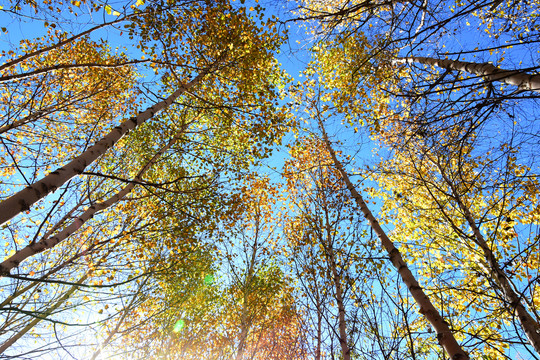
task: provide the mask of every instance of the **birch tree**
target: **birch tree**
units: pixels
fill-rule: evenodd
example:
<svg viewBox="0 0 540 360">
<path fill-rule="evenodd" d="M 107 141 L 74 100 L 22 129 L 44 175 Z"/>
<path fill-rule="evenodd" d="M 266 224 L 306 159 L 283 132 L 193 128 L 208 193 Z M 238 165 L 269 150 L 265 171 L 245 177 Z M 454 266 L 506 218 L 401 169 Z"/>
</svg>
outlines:
<svg viewBox="0 0 540 360">
<path fill-rule="evenodd" d="M 207 2 L 190 1 L 146 8 L 133 14 L 125 24 L 125 36 L 132 36 L 148 59 L 129 59 L 127 54 L 112 56 L 84 36 L 64 34 L 37 41 L 35 45 L 4 64 L 5 86 L 31 84 L 36 89 L 50 80 L 51 99 L 33 110 L 33 103 L 17 106 L 15 95 L 5 107 L 20 110 L 21 122 L 15 116 L 8 119 L 3 135 L 31 133 L 36 141 L 24 146 L 37 154 L 32 160 L 38 171 L 28 177 L 25 154 L 15 156 L 6 167 L 18 173 L 15 184 L 2 183 L 6 200 L 10 204 L 9 196 L 26 197 L 17 193 L 25 176 L 30 187 L 20 194 L 31 193 L 36 204 L 7 222 L 3 228 L 10 245 L 5 249 L 9 266 L 4 272 L 8 297 L 21 299 L 21 312 L 33 305 L 27 300 L 34 284 L 44 276 L 43 283 L 71 282 L 84 266 L 95 268 L 89 281 L 91 288 L 106 287 L 123 300 L 122 292 L 129 293 L 131 284 L 141 285 L 141 274 L 161 273 L 165 270 L 152 260 L 190 254 L 204 256 L 194 250 L 205 244 L 204 235 L 210 236 L 222 217 L 235 216 L 235 183 L 228 183 L 256 162 L 270 153 L 272 145 L 280 142 L 285 114 L 276 104 L 276 88 L 287 81 L 272 55 L 282 39 L 270 21 L 255 24 L 245 7 L 234 7 L 226 2 Z M 95 291 L 88 291 L 82 300 L 75 291 L 64 304 L 77 303 L 78 310 L 94 301 L 101 305 L 98 324 L 88 324 L 84 331 L 95 332 L 98 343 L 109 345 L 108 349 L 116 349 L 124 334 L 134 330 L 130 326 L 144 326 L 146 320 L 126 322 L 126 317 L 135 314 L 145 304 L 140 293 L 133 304 L 113 311 L 112 300 Z M 36 150 L 47 123 L 59 123 L 70 113 L 77 113 L 77 119 L 97 119 L 74 137 L 84 134 L 84 138 L 55 161 L 51 160 L 59 144 L 54 144 L 45 155 Z M 64 103 L 57 99 L 68 97 L 68 91 L 61 94 L 57 87 L 73 73 L 82 81 L 102 81 L 108 73 L 118 75 L 118 95 L 82 88 L 78 97 L 88 96 L 88 103 L 104 106 L 106 111 L 94 114 L 90 105 L 81 112 L 75 97 Z M 150 91 L 134 88 L 136 67 L 146 65 L 160 78 L 155 84 L 138 82 L 141 87 L 151 84 Z M 45 191 L 31 191 L 32 180 L 48 170 L 47 165 L 59 165 L 64 178 L 56 182 L 48 181 L 60 175 L 46 175 L 39 184 L 47 185 Z M 110 62 L 92 65 L 83 58 L 65 59 L 71 50 L 75 55 L 94 46 L 95 53 Z M 96 264 L 96 258 L 115 244 L 115 249 L 100 266 Z M 148 104 L 148 109 L 126 120 L 125 113 Z M 39 198 L 57 187 L 58 199 Z M 92 348 L 91 338 L 82 338 L 80 347 Z M 59 316 L 71 317 L 69 308 L 61 307 Z M 69 264 L 69 259 L 77 259 L 77 253 L 87 262 Z M 43 334 L 46 327 L 35 326 L 35 333 L 24 335 Z M 100 329 L 107 329 L 116 335 L 100 336 Z M 90 77 L 97 69 L 103 69 L 103 77 Z M 10 354 L 20 354 L 21 347 L 9 348 Z M 19 202 L 12 213 L 2 215 L 9 219 L 21 206 Z M 67 262 L 62 272 L 50 271 Z M 151 282 L 143 288 L 145 292 L 155 284 Z M 256 7 L 252 11 L 259 14 L 263 9 Z M 5 146 L 6 154 L 15 147 Z M 85 34 L 99 30 L 98 25 Z M 50 64 L 58 61 L 67 66 Z M 21 137 L 22 144 L 29 138 Z"/>
<path fill-rule="evenodd" d="M 538 92 L 540 88 L 540 75 L 532 75 L 522 71 L 516 70 L 507 70 L 499 68 L 489 63 L 474 63 L 455 60 L 430 58 L 426 57 L 414 57 L 400 58 L 393 61 L 394 64 L 411 64 L 416 63 L 439 67 L 448 70 L 467 72 L 489 82 L 499 81 L 509 85 L 517 86 L 519 90 L 526 90 Z"/>
<path fill-rule="evenodd" d="M 440 274 L 441 283 L 437 285 L 446 294 L 462 297 L 466 293 L 476 294 L 469 298 L 469 306 L 461 307 L 451 302 L 446 305 L 458 310 L 476 328 L 475 333 L 486 338 L 482 353 L 497 357 L 512 343 L 521 343 L 527 348 L 530 344 L 537 352 L 535 339 L 538 319 L 536 307 L 535 292 L 524 291 L 523 288 L 535 288 L 533 279 L 537 276 L 530 272 L 528 261 L 536 261 L 527 254 L 536 251 L 536 235 L 535 226 L 528 223 L 535 217 L 534 205 L 523 197 L 536 197 L 531 192 L 537 180 L 533 168 L 526 163 L 522 163 L 516 155 L 519 151 L 509 144 L 486 151 L 484 139 L 476 134 L 459 137 L 458 132 L 467 133 L 471 129 L 463 128 L 452 128 L 439 132 L 437 138 L 420 138 L 414 136 L 405 142 L 401 136 L 391 135 L 390 129 L 400 125 L 394 124 L 384 131 L 386 135 L 380 139 L 395 148 L 396 159 L 388 161 L 384 166 L 387 175 L 379 178 L 385 189 L 400 194 L 400 199 L 389 201 L 389 206 L 400 210 L 394 222 L 402 234 L 424 233 L 430 238 L 433 261 L 431 274 Z M 453 289 L 446 286 L 443 273 L 452 274 Z M 520 268 L 514 268 L 512 258 L 520 259 Z M 509 322 L 516 323 L 516 330 L 506 329 Z M 416 217 L 420 217 L 424 220 L 413 225 Z M 433 213 L 429 211 L 429 203 L 434 204 Z M 482 318 L 474 313 L 481 308 Z M 475 280 L 480 276 L 486 280 L 479 282 Z M 497 338 L 497 342 L 491 342 L 489 338 Z M 465 253 L 462 248 L 470 249 Z M 396 207 L 396 202 L 403 204 Z"/>
<path fill-rule="evenodd" d="M 209 75 L 219 68 L 224 77 L 215 83 L 216 89 L 226 84 L 238 84 L 239 91 L 254 85 L 247 84 L 255 78 L 242 75 L 241 64 L 237 61 L 240 57 L 246 61 L 246 72 L 254 61 L 269 66 L 266 70 L 274 71 L 274 64 L 268 55 L 275 44 L 268 37 L 270 49 L 266 50 L 264 36 L 260 38 L 262 42 L 252 48 L 243 43 L 248 40 L 243 34 L 248 31 L 255 30 L 249 22 L 240 22 L 235 27 L 239 37 L 232 37 L 231 33 L 220 33 L 221 30 L 212 29 L 211 25 L 221 26 L 214 23 L 216 14 L 231 8 L 226 4 L 215 4 L 215 8 L 206 8 L 194 1 L 187 7 L 178 6 L 162 10 L 173 12 L 179 17 L 189 14 L 198 14 L 191 23 L 183 22 L 182 29 L 195 29 L 206 21 L 212 21 L 205 29 L 206 33 L 197 32 L 199 37 L 183 46 L 209 48 L 212 52 L 205 53 L 206 58 L 197 58 L 198 54 L 193 48 L 189 51 L 176 53 L 183 57 L 197 54 L 192 59 L 184 58 L 173 60 L 178 64 L 176 69 L 172 64 L 170 56 L 163 68 L 166 73 L 166 83 L 177 82 L 177 89 L 138 115 L 122 122 L 109 133 L 65 165 L 33 184 L 29 184 L 26 188 L 4 200 L 5 211 L 1 211 L 6 221 L 23 210 L 28 210 L 31 205 L 51 192 L 60 187 L 76 175 L 80 176 L 90 164 L 107 152 L 114 152 L 114 144 L 128 133 L 153 117 L 160 111 L 170 106 L 189 90 L 193 93 L 193 88 Z M 275 95 L 269 86 L 268 92 L 259 92 L 255 95 L 260 103 L 262 110 L 248 108 L 237 118 L 239 122 L 253 120 L 259 115 L 263 122 L 250 124 L 251 128 L 242 136 L 263 135 L 258 136 L 253 148 L 256 156 L 263 156 L 267 149 L 262 146 L 264 136 L 274 141 L 278 132 L 270 120 L 270 114 L 275 115 L 276 108 L 265 104 Z M 228 97 L 216 96 L 208 91 L 205 99 L 200 98 L 210 112 L 222 112 L 221 118 L 230 122 L 237 120 L 229 110 L 222 110 L 227 106 L 239 106 L 250 101 L 251 97 L 241 97 L 232 90 Z M 155 34 L 164 30 L 164 24 L 171 30 L 172 24 L 159 23 L 158 18 L 167 14 L 142 12 L 137 21 L 154 21 L 152 27 L 141 25 L 143 32 L 141 36 L 148 42 L 154 41 L 155 35 L 150 35 L 152 30 Z M 201 62 L 202 72 L 186 82 L 180 79 L 180 75 L 189 80 L 190 74 L 181 75 L 178 68 L 189 69 L 188 61 Z M 168 51 L 171 46 L 182 41 L 176 33 L 167 37 L 167 44 L 163 43 L 163 51 Z M 235 76 L 228 78 L 229 66 L 233 61 L 238 72 Z M 210 123 L 202 122 L 193 126 L 207 127 Z M 241 21 L 230 17 L 223 17 L 223 20 Z M 249 143 L 244 142 L 242 147 L 245 152 Z M 221 40 L 223 36 L 228 37 L 224 44 Z M 211 80 L 207 79 L 206 86 L 210 86 Z M 149 50 L 150 44 L 142 47 Z M 213 41 L 219 48 L 211 46 Z M 264 57 L 257 58 L 257 52 Z M 224 100 L 231 100 L 226 106 Z M 257 41 L 253 36 L 249 41 Z M 245 11 L 238 16 L 245 16 Z M 271 120 L 276 122 L 276 116 Z M 139 20 L 146 16 L 146 20 Z M 236 51 L 238 56 L 232 55 Z M 219 98 L 219 102 L 214 101 Z"/>
<path fill-rule="evenodd" d="M 390 260 L 401 276 L 403 280 L 416 302 L 421 307 L 420 311 L 430 323 L 437 333 L 437 339 L 451 358 L 460 359 L 469 359 L 468 354 L 461 348 L 447 322 L 440 314 L 422 288 L 410 270 L 403 258 L 400 252 L 383 230 L 350 180 L 341 163 L 337 157 L 325 132 L 322 122 L 320 124 L 326 146 L 331 155 L 335 165 L 356 202 L 373 229 L 381 241 L 382 245 L 390 256 Z"/>
</svg>

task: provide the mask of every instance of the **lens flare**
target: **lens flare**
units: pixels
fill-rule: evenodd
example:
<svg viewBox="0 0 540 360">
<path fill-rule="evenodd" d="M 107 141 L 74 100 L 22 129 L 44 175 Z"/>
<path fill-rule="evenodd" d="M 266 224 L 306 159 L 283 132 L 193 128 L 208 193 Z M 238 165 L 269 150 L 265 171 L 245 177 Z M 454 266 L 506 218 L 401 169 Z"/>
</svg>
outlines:
<svg viewBox="0 0 540 360">
<path fill-rule="evenodd" d="M 204 277 L 204 282 L 206 285 L 210 285 L 214 282 L 214 278 L 213 275 L 209 274 Z"/>
<path fill-rule="evenodd" d="M 175 324 L 173 331 L 176 332 L 180 332 L 183 328 L 185 324 L 184 320 L 180 319 Z"/>
</svg>

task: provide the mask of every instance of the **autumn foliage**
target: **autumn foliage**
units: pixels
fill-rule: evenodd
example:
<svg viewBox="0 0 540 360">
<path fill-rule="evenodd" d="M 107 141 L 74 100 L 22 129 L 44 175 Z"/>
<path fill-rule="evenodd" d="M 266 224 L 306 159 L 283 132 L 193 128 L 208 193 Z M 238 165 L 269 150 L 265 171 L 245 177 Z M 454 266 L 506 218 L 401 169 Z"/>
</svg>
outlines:
<svg viewBox="0 0 540 360">
<path fill-rule="evenodd" d="M 121 1 L 9 0 L 0 5 L 0 233 L 4 252 L 0 262 L 0 358 L 153 359 L 317 359 L 537 359 L 540 355 L 540 219 L 538 166 L 539 28 L 539 1 L 423 1 L 303 0 L 275 2 L 260 0 L 131 0 Z"/>
</svg>

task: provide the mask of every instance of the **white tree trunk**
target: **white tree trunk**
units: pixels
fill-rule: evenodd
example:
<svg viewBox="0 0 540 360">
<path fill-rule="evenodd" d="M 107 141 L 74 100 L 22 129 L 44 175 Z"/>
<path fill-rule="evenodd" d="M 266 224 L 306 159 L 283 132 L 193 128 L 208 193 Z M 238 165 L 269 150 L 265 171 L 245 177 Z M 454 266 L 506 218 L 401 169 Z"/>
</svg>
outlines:
<svg viewBox="0 0 540 360">
<path fill-rule="evenodd" d="M 106 200 L 91 206 L 82 214 L 62 230 L 54 236 L 44 238 L 21 249 L 1 263 L 0 264 L 0 276 L 5 276 L 14 268 L 18 266 L 21 262 L 30 257 L 45 250 L 52 248 L 67 238 L 81 227 L 84 223 L 93 218 L 94 215 L 100 211 L 104 210 L 116 203 L 129 194 L 136 184 L 142 180 L 142 175 L 155 164 L 155 163 L 171 146 L 177 142 L 182 135 L 189 124 L 185 124 L 179 132 L 146 163 L 133 180 L 121 190 Z"/>
<path fill-rule="evenodd" d="M 0 226 L 21 212 L 29 209 L 33 204 L 58 188 L 75 176 L 82 173 L 86 167 L 102 155 L 126 134 L 152 117 L 159 112 L 168 107 L 180 96 L 197 84 L 216 67 L 217 62 L 205 69 L 192 80 L 181 86 L 165 100 L 158 102 L 136 116 L 126 120 L 121 124 L 113 129 L 111 132 L 66 165 L 52 172 L 40 180 L 22 190 L 0 203 Z"/>
<path fill-rule="evenodd" d="M 490 81 L 494 81 L 503 82 L 509 85 L 517 85 L 519 89 L 531 91 L 540 92 L 540 74 L 532 75 L 516 70 L 505 70 L 488 63 L 481 63 L 465 62 L 457 60 L 440 59 L 425 57 L 404 57 L 393 61 L 393 64 L 405 64 L 418 63 L 446 69 L 467 72 L 485 78 Z"/>
<path fill-rule="evenodd" d="M 480 247 L 489 266 L 489 271 L 491 278 L 498 286 L 510 308 L 513 310 L 512 316 L 516 317 L 517 313 L 517 318 L 530 343 L 539 355 L 540 353 L 540 325 L 531 315 L 522 303 L 522 297 L 515 292 L 511 283 L 504 272 L 500 267 L 496 258 L 477 225 L 469 209 L 463 202 L 459 193 L 452 182 L 444 173 L 442 168 L 437 164 L 443 178 L 450 188 L 453 196 L 462 212 L 474 235 L 475 241 Z"/>
<path fill-rule="evenodd" d="M 343 180 L 357 204 L 368 221 L 371 227 L 380 239 L 384 249 L 388 252 L 391 262 L 397 270 L 416 302 L 420 307 L 420 312 L 430 323 L 436 332 L 438 340 L 452 360 L 468 360 L 469 356 L 461 347 L 456 340 L 446 321 L 445 321 L 431 302 L 408 267 L 400 252 L 386 234 L 365 203 L 362 197 L 350 180 L 340 161 L 338 160 L 335 152 L 332 147 L 324 128 L 322 121 L 318 121 L 321 129 L 326 147 L 329 152 L 336 167 L 340 173 Z"/>
<path fill-rule="evenodd" d="M 327 240 L 328 238 L 327 248 L 329 259 L 329 265 L 331 268 L 331 273 L 332 279 L 334 283 L 335 289 L 335 296 L 338 307 L 338 313 L 339 335 L 340 345 L 342 350 L 343 360 L 351 360 L 351 352 L 349 347 L 345 314 L 345 310 L 342 287 L 339 274 L 338 275 L 337 267 L 334 250 L 330 242 L 330 232 L 327 226 Z"/>
</svg>

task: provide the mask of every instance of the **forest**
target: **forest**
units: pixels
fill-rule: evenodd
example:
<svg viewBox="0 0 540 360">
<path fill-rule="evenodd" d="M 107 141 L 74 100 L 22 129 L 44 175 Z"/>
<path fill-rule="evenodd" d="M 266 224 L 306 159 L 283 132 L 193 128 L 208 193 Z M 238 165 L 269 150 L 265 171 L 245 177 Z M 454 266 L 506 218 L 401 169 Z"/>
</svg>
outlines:
<svg viewBox="0 0 540 360">
<path fill-rule="evenodd" d="M 540 121 L 540 0 L 5 0 L 0 3 L 0 244 L 0 359 L 321 360 L 391 360 L 540 359 Z"/>
</svg>

